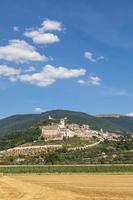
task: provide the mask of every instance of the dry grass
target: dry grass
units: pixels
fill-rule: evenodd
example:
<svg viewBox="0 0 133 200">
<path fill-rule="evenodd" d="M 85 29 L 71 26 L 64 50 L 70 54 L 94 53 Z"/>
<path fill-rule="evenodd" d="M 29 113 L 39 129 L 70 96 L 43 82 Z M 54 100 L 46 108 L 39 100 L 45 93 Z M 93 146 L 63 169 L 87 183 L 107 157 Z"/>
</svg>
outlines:
<svg viewBox="0 0 133 200">
<path fill-rule="evenodd" d="M 0 200 L 57 200 L 133 200 L 133 175 L 89 175 L 85 174 L 83 175 L 78 174 L 76 175 L 34 175 L 12 176 L 0 176 Z"/>
</svg>

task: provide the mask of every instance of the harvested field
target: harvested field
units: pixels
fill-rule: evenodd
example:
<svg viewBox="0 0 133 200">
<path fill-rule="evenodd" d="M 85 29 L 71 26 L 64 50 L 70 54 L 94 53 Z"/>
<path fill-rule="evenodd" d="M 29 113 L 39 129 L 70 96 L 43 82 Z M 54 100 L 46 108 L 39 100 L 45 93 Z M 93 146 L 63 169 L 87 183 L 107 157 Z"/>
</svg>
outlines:
<svg viewBox="0 0 133 200">
<path fill-rule="evenodd" d="M 51 174 L 53 175 L 28 175 L 0 176 L 0 200 L 19 200 L 17 199 L 24 200 L 63 200 L 133 200 L 133 175 L 96 175 L 78 174 L 66 175 L 60 174 L 62 175 L 57 175 Z"/>
</svg>

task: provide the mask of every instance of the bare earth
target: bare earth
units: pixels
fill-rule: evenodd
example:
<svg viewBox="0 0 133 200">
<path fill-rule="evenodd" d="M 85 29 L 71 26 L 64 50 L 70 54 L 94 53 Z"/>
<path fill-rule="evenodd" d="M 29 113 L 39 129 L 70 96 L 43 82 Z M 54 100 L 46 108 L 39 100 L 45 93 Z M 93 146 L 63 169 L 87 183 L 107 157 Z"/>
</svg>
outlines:
<svg viewBox="0 0 133 200">
<path fill-rule="evenodd" d="M 85 175 L 78 174 L 76 175 L 32 175 L 0 176 L 0 200 L 133 200 L 133 175 L 91 175 L 83 174 Z"/>
</svg>

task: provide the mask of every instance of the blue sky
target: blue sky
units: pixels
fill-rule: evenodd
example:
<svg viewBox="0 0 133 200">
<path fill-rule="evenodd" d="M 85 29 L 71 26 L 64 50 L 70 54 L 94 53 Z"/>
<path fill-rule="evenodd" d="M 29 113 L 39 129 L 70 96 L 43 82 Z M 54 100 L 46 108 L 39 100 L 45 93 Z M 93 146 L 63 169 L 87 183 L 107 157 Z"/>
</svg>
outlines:
<svg viewBox="0 0 133 200">
<path fill-rule="evenodd" d="M 122 114 L 133 113 L 133 108 L 132 104 L 133 100 L 133 34 L 133 1 L 129 0 L 100 0 L 102 1 L 94 0 L 38 0 L 15 0 L 11 1 L 7 0 L 1 0 L 0 13 L 0 118 L 19 113 L 38 113 L 45 110 L 60 109 L 66 109 L 86 112 L 90 114 L 107 113 L 120 113 Z"/>
</svg>

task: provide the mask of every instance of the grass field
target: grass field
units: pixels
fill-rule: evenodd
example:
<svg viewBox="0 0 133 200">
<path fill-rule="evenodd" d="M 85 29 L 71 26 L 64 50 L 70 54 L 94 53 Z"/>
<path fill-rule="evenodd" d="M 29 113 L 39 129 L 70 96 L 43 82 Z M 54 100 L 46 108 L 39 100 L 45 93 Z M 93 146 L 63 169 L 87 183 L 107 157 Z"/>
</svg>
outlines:
<svg viewBox="0 0 133 200">
<path fill-rule="evenodd" d="M 39 165 L 27 165 L 29 166 L 23 165 L 19 165 L 9 166 L 11 165 L 5 166 L 0 165 L 0 173 L 3 174 L 25 174 L 30 173 L 34 174 L 57 173 L 114 173 L 119 174 L 128 173 L 133 174 L 133 165 L 129 164 L 131 165 L 126 164 L 128 165 Z"/>
<path fill-rule="evenodd" d="M 64 175 L 60 174 L 56 175 L 55 174 L 49 175 L 35 175 L 23 175 L 1 176 L 0 179 L 0 200 L 19 200 L 17 199 L 26 200 L 65 200 L 133 200 L 133 175 L 100 175 L 78 174 Z"/>
</svg>

